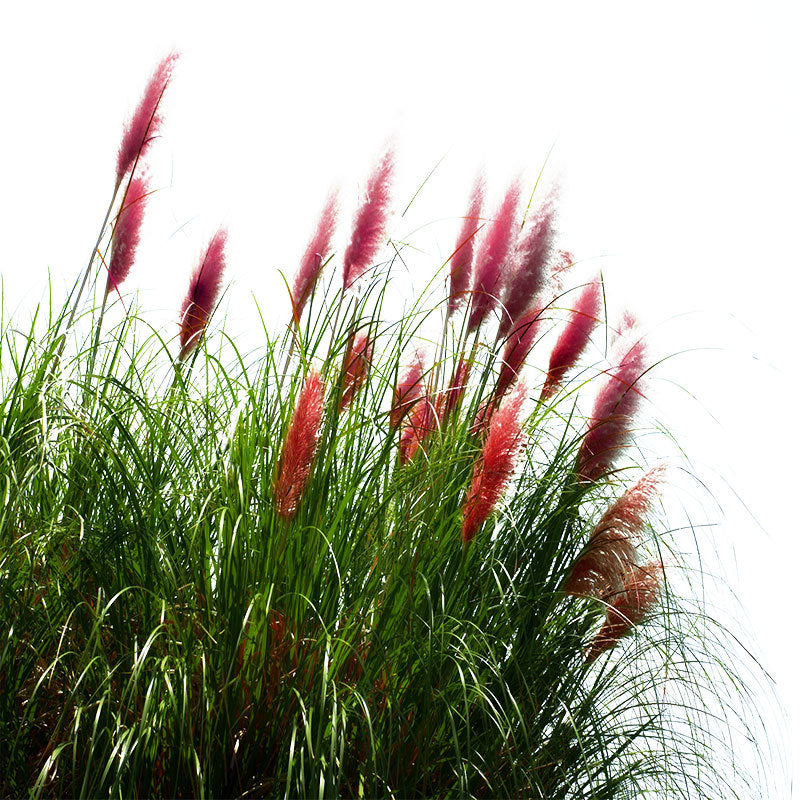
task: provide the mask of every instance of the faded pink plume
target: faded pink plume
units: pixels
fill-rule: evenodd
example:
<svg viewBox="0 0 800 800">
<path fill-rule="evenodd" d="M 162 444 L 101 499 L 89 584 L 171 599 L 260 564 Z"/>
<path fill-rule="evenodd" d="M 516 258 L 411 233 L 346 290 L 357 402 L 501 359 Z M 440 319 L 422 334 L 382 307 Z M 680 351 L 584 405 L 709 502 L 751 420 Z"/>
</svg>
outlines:
<svg viewBox="0 0 800 800">
<path fill-rule="evenodd" d="M 587 432 L 584 437 L 579 451 L 577 463 L 577 474 L 580 479 L 588 482 L 596 480 L 609 470 L 625 445 L 631 431 L 632 422 L 642 396 L 639 385 L 640 379 L 645 371 L 645 351 L 643 342 L 639 340 L 627 349 L 616 365 L 608 371 L 607 378 L 596 399 Z M 623 340 L 622 344 L 627 347 L 628 343 Z"/>
<path fill-rule="evenodd" d="M 417 352 L 411 365 L 407 368 L 395 387 L 392 407 L 390 413 L 390 427 L 396 428 L 407 414 L 422 396 L 424 391 L 422 380 L 425 369 L 422 354 Z"/>
<path fill-rule="evenodd" d="M 357 393 L 366 381 L 371 364 L 372 354 L 372 344 L 367 335 L 360 333 L 351 337 L 345 357 L 347 364 L 344 376 L 343 393 L 340 402 L 339 410 L 342 411 L 348 407 Z"/>
<path fill-rule="evenodd" d="M 134 177 L 130 182 L 124 198 L 122 207 L 116 218 L 112 238 L 112 248 L 108 266 L 106 296 L 126 279 L 132 267 L 139 242 L 141 225 L 144 216 L 145 202 L 149 189 L 146 179 L 142 177 Z"/>
<path fill-rule="evenodd" d="M 512 247 L 515 233 L 515 219 L 521 191 L 520 183 L 516 180 L 508 190 L 498 211 L 488 227 L 474 261 L 471 306 L 467 332 L 477 330 L 497 303 L 505 281 L 504 271 L 507 270 L 510 251 Z"/>
<path fill-rule="evenodd" d="M 508 337 L 503 354 L 503 362 L 501 367 L 496 390 L 497 397 L 501 397 L 506 393 L 518 376 L 530 352 L 535 341 L 541 320 L 542 308 L 534 308 L 529 310 L 516 321 L 514 329 Z"/>
<path fill-rule="evenodd" d="M 547 376 L 541 394 L 541 400 L 545 401 L 553 395 L 568 371 L 575 365 L 590 341 L 591 334 L 599 319 L 602 300 L 601 285 L 599 279 L 586 285 L 582 291 L 551 353 Z"/>
<path fill-rule="evenodd" d="M 349 289 L 364 273 L 376 257 L 384 238 L 390 203 L 390 191 L 394 168 L 394 152 L 389 148 L 374 168 L 367 182 L 364 201 L 355 215 L 350 242 L 344 254 L 343 276 L 344 290 Z"/>
<path fill-rule="evenodd" d="M 506 399 L 492 416 L 483 450 L 474 467 L 472 480 L 462 507 L 463 520 L 462 539 L 464 543 L 470 542 L 491 513 L 513 474 L 516 457 L 523 443 L 520 412 L 524 397 L 524 385 L 520 384 L 517 391 Z"/>
<path fill-rule="evenodd" d="M 174 52 L 164 58 L 156 68 L 134 113 L 124 128 L 117 159 L 117 183 L 121 182 L 124 175 L 145 152 L 158 133 L 162 120 L 159 108 L 162 97 L 171 79 L 174 65 L 178 58 L 178 54 Z"/>
<path fill-rule="evenodd" d="M 498 339 L 503 338 L 541 291 L 547 278 L 547 266 L 552 256 L 555 233 L 555 190 L 553 190 L 544 199 L 535 212 L 528 219 L 525 231 L 516 249 L 514 272 L 506 283 L 503 301 L 503 306 L 498 333 Z"/>
<path fill-rule="evenodd" d="M 190 354 L 202 338 L 209 318 L 216 302 L 221 287 L 223 274 L 226 265 L 225 248 L 228 233 L 224 230 L 219 230 L 212 238 L 203 256 L 190 279 L 189 289 L 182 306 L 180 340 L 181 348 L 179 357 L 182 361 Z"/>
<path fill-rule="evenodd" d="M 426 395 L 413 406 L 408 421 L 401 434 L 400 443 L 400 459 L 402 464 L 409 463 L 425 440 L 431 433 L 439 428 L 440 422 L 438 412 L 437 402 Z"/>
<path fill-rule="evenodd" d="M 309 479 L 317 449 L 324 408 L 324 388 L 320 375 L 313 371 L 307 378 L 298 398 L 295 409 L 285 440 L 274 486 L 274 494 L 277 513 L 285 519 L 291 519 L 297 511 L 301 497 Z"/>
<path fill-rule="evenodd" d="M 652 562 L 644 566 L 636 566 L 627 572 L 622 591 L 611 601 L 606 613 L 606 619 L 586 652 L 586 659 L 591 662 L 603 652 L 615 646 L 623 636 L 630 632 L 633 627 L 642 623 L 647 615 L 658 602 L 663 578 L 663 565 L 659 562 Z"/>
<path fill-rule="evenodd" d="M 457 408 L 466 390 L 472 366 L 472 362 L 464 357 L 463 352 L 460 356 L 458 364 L 442 401 L 442 421 L 448 418 Z"/>
<path fill-rule="evenodd" d="M 473 260 L 477 234 L 481 224 L 481 219 L 485 190 L 485 179 L 479 174 L 472 189 L 470 204 L 459 235 L 457 246 L 450 260 L 450 294 L 448 300 L 448 315 L 454 313 L 464 299 L 469 289 L 472 276 Z"/>
</svg>

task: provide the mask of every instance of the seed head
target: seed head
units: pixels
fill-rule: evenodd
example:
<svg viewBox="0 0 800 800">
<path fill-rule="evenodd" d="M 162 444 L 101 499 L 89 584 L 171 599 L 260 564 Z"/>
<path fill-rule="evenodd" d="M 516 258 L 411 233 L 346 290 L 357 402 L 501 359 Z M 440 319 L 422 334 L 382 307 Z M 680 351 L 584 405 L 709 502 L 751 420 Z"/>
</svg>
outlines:
<svg viewBox="0 0 800 800">
<path fill-rule="evenodd" d="M 476 179 L 472 191 L 470 202 L 457 242 L 457 246 L 450 260 L 450 292 L 448 300 L 448 314 L 453 314 L 465 298 L 470 286 L 477 233 L 481 226 L 481 215 L 485 191 L 485 180 L 481 174 Z"/>
<path fill-rule="evenodd" d="M 117 215 L 113 230 L 111 255 L 109 260 L 106 290 L 106 296 L 113 290 L 117 290 L 119 286 L 127 277 L 133 265 L 140 238 L 140 231 L 144 213 L 145 203 L 149 190 L 145 177 L 137 176 L 130 181 L 121 209 Z"/>
</svg>

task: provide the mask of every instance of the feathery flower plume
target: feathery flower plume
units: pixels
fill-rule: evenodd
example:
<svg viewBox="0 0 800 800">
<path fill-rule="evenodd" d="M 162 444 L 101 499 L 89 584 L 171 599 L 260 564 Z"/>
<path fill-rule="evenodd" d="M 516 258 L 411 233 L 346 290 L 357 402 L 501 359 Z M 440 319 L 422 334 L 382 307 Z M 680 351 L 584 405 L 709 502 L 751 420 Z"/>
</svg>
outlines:
<svg viewBox="0 0 800 800">
<path fill-rule="evenodd" d="M 608 471 L 628 438 L 633 417 L 638 407 L 642 394 L 637 384 L 645 370 L 645 351 L 643 342 L 639 340 L 631 346 L 619 361 L 608 373 L 607 379 L 597 396 L 587 432 L 582 441 L 577 460 L 577 476 L 583 481 L 590 482 L 596 480 Z M 627 336 L 620 341 L 624 348 L 628 346 Z"/>
<path fill-rule="evenodd" d="M 367 182 L 364 201 L 356 213 L 353 224 L 351 239 L 344 255 L 343 276 L 344 290 L 348 289 L 362 276 L 377 254 L 382 242 L 389 212 L 391 183 L 394 169 L 394 152 L 389 148 L 374 168 Z"/>
<path fill-rule="evenodd" d="M 227 231 L 219 230 L 212 238 L 204 254 L 191 278 L 188 292 L 182 306 L 180 340 L 181 347 L 179 359 L 184 360 L 193 350 L 202 338 L 208 321 L 219 294 L 226 262 L 224 251 L 227 239 Z"/>
<path fill-rule="evenodd" d="M 563 281 L 568 271 L 574 264 L 574 258 L 573 254 L 566 250 L 560 249 L 557 253 L 554 265 L 551 272 L 553 283 L 556 289 L 556 295 L 563 289 Z"/>
<path fill-rule="evenodd" d="M 293 313 L 294 319 L 298 324 L 303 312 L 304 307 L 314 288 L 320 275 L 322 266 L 330 249 L 336 223 L 337 215 L 338 199 L 336 193 L 331 193 L 322 212 L 316 229 L 306 249 L 295 277 L 292 291 Z"/>
<path fill-rule="evenodd" d="M 664 471 L 664 465 L 658 465 L 649 471 L 633 486 L 626 491 L 604 514 L 595 527 L 585 548 L 576 561 L 564 583 L 563 590 L 567 594 L 605 599 L 621 590 L 626 575 L 635 566 L 635 555 L 644 521 Z"/>
<path fill-rule="evenodd" d="M 503 354 L 503 361 L 497 383 L 496 393 L 498 397 L 502 397 L 508 390 L 516 379 L 530 352 L 535 341 L 541 320 L 542 308 L 532 308 L 519 317 L 512 332 L 508 337 Z"/>
<path fill-rule="evenodd" d="M 295 409 L 285 440 L 274 486 L 274 494 L 277 513 L 285 519 L 291 519 L 298 509 L 300 500 L 310 476 L 317 448 L 324 407 L 324 388 L 320 374 L 313 372 L 308 376 L 298 397 Z"/>
<path fill-rule="evenodd" d="M 547 274 L 546 268 L 552 254 L 555 231 L 555 189 L 547 195 L 535 212 L 528 220 L 527 229 L 517 247 L 514 259 L 515 265 L 513 274 L 506 283 L 503 301 L 504 312 L 501 316 L 497 339 L 505 337 L 511 328 L 530 305 L 543 288 Z"/>
<path fill-rule="evenodd" d="M 658 602 L 663 574 L 663 565 L 659 562 L 652 562 L 644 566 L 633 568 L 627 573 L 622 591 L 613 600 L 608 607 L 605 620 L 586 652 L 586 659 L 591 662 L 595 660 L 601 653 L 615 646 L 633 627 L 642 623 L 647 615 Z"/>
<path fill-rule="evenodd" d="M 390 413 L 390 426 L 395 429 L 412 408 L 423 395 L 423 388 L 422 379 L 424 371 L 424 366 L 422 354 L 417 352 L 411 365 L 407 368 L 394 390 L 393 404 Z"/>
<path fill-rule="evenodd" d="M 521 191 L 519 182 L 515 181 L 508 190 L 497 213 L 488 227 L 474 260 L 471 306 L 467 332 L 475 331 L 485 320 L 498 301 L 498 297 L 503 287 L 503 271 L 506 266 L 513 241 L 515 217 Z"/>
<path fill-rule="evenodd" d="M 472 362 L 466 359 L 463 353 L 460 356 L 457 366 L 444 397 L 442 405 L 442 422 L 450 416 L 457 408 L 466 390 L 472 366 Z"/>
<path fill-rule="evenodd" d="M 344 377 L 343 392 L 338 410 L 342 411 L 348 407 L 357 393 L 366 381 L 372 357 L 372 344 L 367 335 L 362 333 L 351 336 L 346 356 L 347 364 Z"/>
<path fill-rule="evenodd" d="M 601 306 L 601 286 L 599 279 L 588 284 L 582 291 L 551 353 L 547 375 L 540 398 L 543 402 L 552 396 L 560 384 L 568 370 L 575 365 L 588 344 L 594 327 L 598 323 Z"/>
<path fill-rule="evenodd" d="M 474 467 L 472 480 L 463 505 L 462 539 L 464 543 L 470 542 L 494 508 L 512 475 L 517 454 L 522 444 L 521 424 L 519 416 L 524 397 L 524 385 L 520 384 L 516 392 L 508 397 L 492 416 L 483 450 Z"/>
<path fill-rule="evenodd" d="M 156 68 L 134 113 L 124 128 L 117 159 L 117 182 L 121 182 L 124 175 L 144 153 L 158 133 L 162 120 L 159 110 L 161 99 L 171 79 L 174 65 L 178 58 L 178 54 L 174 52 L 165 57 Z"/>
<path fill-rule="evenodd" d="M 400 459 L 402 464 L 409 463 L 425 440 L 431 433 L 439 428 L 439 421 L 437 405 L 436 401 L 427 396 L 415 404 L 411 411 L 408 422 L 401 433 L 400 444 Z"/>
<path fill-rule="evenodd" d="M 106 296 L 126 279 L 132 267 L 140 238 L 140 230 L 144 214 L 145 202 L 149 189 L 145 178 L 137 176 L 131 180 L 120 211 L 117 216 L 112 237 L 112 248 L 108 266 Z"/>
<path fill-rule="evenodd" d="M 459 235 L 457 247 L 450 260 L 450 292 L 448 300 L 448 315 L 452 315 L 462 302 L 469 289 L 472 273 L 473 259 L 475 248 L 476 236 L 481 224 L 480 219 L 483 205 L 485 190 L 485 179 L 479 174 L 472 189 L 470 204 Z"/>
</svg>

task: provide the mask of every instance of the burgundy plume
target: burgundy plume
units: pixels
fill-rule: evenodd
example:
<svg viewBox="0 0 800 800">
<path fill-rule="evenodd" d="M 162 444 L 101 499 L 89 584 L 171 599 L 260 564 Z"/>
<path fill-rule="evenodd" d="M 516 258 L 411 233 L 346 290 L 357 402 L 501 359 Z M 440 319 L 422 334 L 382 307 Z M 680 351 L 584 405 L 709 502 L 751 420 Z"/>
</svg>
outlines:
<svg viewBox="0 0 800 800">
<path fill-rule="evenodd" d="M 332 193 L 329 198 L 322 212 L 316 229 L 306 249 L 296 274 L 292 291 L 293 315 L 298 324 L 304 308 L 320 276 L 322 267 L 330 250 L 337 218 L 338 199 L 336 193 Z"/>
<path fill-rule="evenodd" d="M 422 379 L 425 369 L 422 354 L 417 352 L 411 365 L 407 368 L 395 387 L 392 407 L 390 413 L 390 427 L 395 428 L 401 423 L 403 419 L 422 396 L 424 392 Z"/>
<path fill-rule="evenodd" d="M 633 567 L 627 572 L 621 592 L 611 600 L 606 612 L 606 619 L 586 652 L 586 660 L 593 661 L 603 652 L 615 646 L 633 627 L 642 623 L 647 615 L 658 602 L 663 578 L 663 565 L 659 562 L 652 562 L 646 565 Z"/>
<path fill-rule="evenodd" d="M 109 260 L 106 290 L 106 296 L 126 279 L 132 267 L 139 242 L 141 225 L 144 215 L 145 203 L 149 190 L 145 177 L 134 177 L 130 182 L 120 211 L 117 216 L 113 231 L 111 255 Z"/>
<path fill-rule="evenodd" d="M 490 418 L 489 432 L 480 455 L 474 467 L 471 484 L 467 492 L 463 506 L 462 539 L 464 543 L 470 542 L 492 511 L 513 474 L 516 458 L 522 444 L 522 426 L 519 418 L 524 395 L 524 385 L 520 384 L 517 391 L 506 399 Z"/>
<path fill-rule="evenodd" d="M 551 353 L 547 376 L 541 394 L 542 402 L 551 397 L 561 383 L 566 373 L 575 365 L 590 341 L 591 334 L 599 319 L 602 300 L 600 279 L 586 285 L 582 291 Z"/>
<path fill-rule="evenodd" d="M 472 275 L 473 260 L 477 233 L 481 225 L 481 219 L 485 190 L 485 179 L 479 174 L 472 189 L 470 204 L 459 235 L 456 248 L 450 260 L 450 292 L 448 300 L 448 314 L 454 313 L 464 299 L 469 289 Z"/>
<path fill-rule="evenodd" d="M 212 238 L 204 254 L 191 277 L 188 291 L 181 310 L 180 353 L 179 360 L 184 360 L 198 344 L 202 337 L 221 288 L 223 274 L 225 267 L 225 247 L 228 233 L 224 230 L 219 230 Z"/>
<path fill-rule="evenodd" d="M 496 215 L 488 226 L 474 261 L 471 306 L 467 332 L 475 331 L 485 320 L 498 301 L 498 297 L 502 290 L 510 252 L 515 234 L 515 218 L 521 191 L 519 182 L 515 182 L 508 190 Z"/>
<path fill-rule="evenodd" d="M 518 376 L 535 342 L 541 320 L 542 308 L 532 308 L 518 318 L 515 324 L 514 329 L 508 337 L 503 354 L 503 361 L 497 383 L 496 393 L 499 398 L 506 393 Z"/>
<path fill-rule="evenodd" d="M 513 274 L 506 283 L 503 301 L 503 308 L 498 333 L 498 339 L 505 337 L 512 326 L 531 304 L 543 288 L 547 275 L 547 267 L 552 255 L 555 232 L 555 192 L 550 192 L 532 215 L 528 219 L 525 231 L 516 249 L 514 260 L 515 264 Z"/>
<path fill-rule="evenodd" d="M 134 113 L 124 128 L 117 159 L 117 182 L 121 182 L 123 176 L 144 153 L 158 133 L 162 120 L 159 108 L 162 97 L 171 79 L 174 65 L 178 58 L 178 54 L 174 52 L 165 57 L 156 68 Z"/>
<path fill-rule="evenodd" d="M 277 513 L 285 519 L 291 519 L 295 514 L 311 473 L 318 443 L 324 408 L 324 388 L 320 374 L 313 372 L 308 376 L 298 397 L 294 413 L 285 439 L 274 486 L 274 494 Z"/>
<path fill-rule="evenodd" d="M 340 402 L 339 410 L 342 411 L 348 407 L 357 393 L 366 381 L 371 364 L 372 354 L 372 343 L 366 334 L 360 333 L 351 337 L 345 357 L 347 364 L 344 375 L 343 392 Z"/>
<path fill-rule="evenodd" d="M 645 350 L 642 339 L 631 345 L 628 335 L 632 326 L 632 317 L 626 315 L 624 322 L 625 336 L 621 336 L 615 349 L 621 356 L 613 359 L 614 366 L 608 371 L 606 380 L 596 397 L 587 432 L 582 441 L 577 463 L 577 474 L 580 479 L 587 482 L 596 480 L 608 471 L 626 443 L 631 430 L 633 417 L 638 408 L 641 397 L 640 379 L 645 371 Z"/>
<path fill-rule="evenodd" d="M 364 201 L 355 215 L 350 242 L 344 254 L 343 276 L 344 290 L 349 289 L 364 273 L 376 257 L 384 238 L 390 203 L 390 191 L 394 167 L 394 152 L 389 148 L 374 168 L 367 182 Z"/>
</svg>

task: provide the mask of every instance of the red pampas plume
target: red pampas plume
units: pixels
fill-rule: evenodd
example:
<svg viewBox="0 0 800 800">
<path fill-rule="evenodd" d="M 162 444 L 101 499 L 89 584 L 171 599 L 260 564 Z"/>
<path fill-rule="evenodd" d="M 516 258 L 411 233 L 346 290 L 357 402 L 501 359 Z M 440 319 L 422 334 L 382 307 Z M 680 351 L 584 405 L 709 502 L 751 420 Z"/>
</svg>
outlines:
<svg viewBox="0 0 800 800">
<path fill-rule="evenodd" d="M 134 113 L 124 128 L 117 159 L 117 184 L 121 182 L 124 175 L 145 152 L 158 133 L 162 120 L 159 110 L 161 99 L 171 79 L 174 65 L 178 58 L 178 54 L 173 52 L 164 58 L 156 68 Z"/>
<path fill-rule="evenodd" d="M 126 279 L 132 267 L 140 238 L 140 230 L 144 214 L 145 202 L 149 189 L 145 178 L 137 176 L 130 181 L 121 209 L 117 216 L 113 231 L 111 255 L 109 260 L 106 290 L 106 296 Z"/>
<path fill-rule="evenodd" d="M 506 393 L 516 379 L 530 352 L 535 341 L 541 320 L 542 308 L 532 308 L 518 319 L 512 332 L 507 339 L 503 355 L 503 361 L 497 383 L 496 393 L 499 398 Z"/>
<path fill-rule="evenodd" d="M 598 279 L 584 287 L 551 354 L 547 375 L 540 398 L 543 402 L 551 397 L 561 383 L 566 373 L 575 365 L 588 344 L 593 330 L 598 322 L 601 308 L 601 285 Z"/>
<path fill-rule="evenodd" d="M 298 398 L 293 416 L 285 439 L 274 486 L 274 494 L 277 513 L 285 519 L 291 519 L 295 514 L 311 473 L 318 443 L 324 408 L 324 387 L 320 375 L 313 371 L 307 378 Z"/>
<path fill-rule="evenodd" d="M 343 392 L 338 410 L 342 411 L 348 407 L 357 393 L 366 381 L 372 358 L 372 344 L 367 335 L 363 334 L 351 336 L 346 356 L 347 364 L 344 377 Z"/>
<path fill-rule="evenodd" d="M 337 218 L 338 199 L 336 193 L 332 193 L 329 198 L 321 214 L 316 230 L 307 247 L 299 266 L 292 289 L 293 316 L 298 325 L 304 308 L 319 278 L 323 264 L 329 252 Z"/>
<path fill-rule="evenodd" d="M 468 325 L 468 333 L 476 330 L 485 320 L 498 301 L 498 297 L 503 287 L 503 272 L 506 267 L 514 236 L 516 213 L 521 191 L 519 183 L 515 182 L 508 190 L 497 213 L 489 225 L 478 252 L 475 257 L 472 288 L 471 309 Z"/>
<path fill-rule="evenodd" d="M 350 243 L 345 251 L 343 270 L 343 282 L 345 291 L 350 289 L 372 263 L 383 241 L 390 203 L 390 190 L 394 167 L 394 152 L 389 148 L 374 168 L 367 183 L 364 201 L 355 215 Z"/>
<path fill-rule="evenodd" d="M 663 578 L 663 565 L 659 562 L 653 562 L 644 566 L 634 567 L 627 573 L 622 590 L 612 601 L 607 609 L 605 620 L 586 652 L 586 659 L 591 662 L 595 660 L 601 653 L 615 646 L 633 627 L 642 623 L 646 616 L 658 602 Z"/>
<path fill-rule="evenodd" d="M 390 425 L 393 429 L 400 425 L 403 419 L 422 396 L 424 392 L 422 378 L 425 369 L 422 356 L 418 351 L 415 355 L 413 363 L 406 370 L 395 388 L 392 407 L 390 413 Z"/>
<path fill-rule="evenodd" d="M 594 481 L 609 471 L 626 442 L 631 430 L 632 421 L 642 395 L 638 385 L 645 370 L 645 349 L 641 340 L 624 350 L 628 346 L 623 336 L 621 349 L 624 353 L 616 365 L 609 370 L 607 379 L 596 398 L 588 430 L 582 441 L 577 460 L 577 474 L 580 480 L 588 482 Z M 627 332 L 632 326 L 632 318 L 626 317 L 624 325 Z"/>
<path fill-rule="evenodd" d="M 555 231 L 555 191 L 549 193 L 536 211 L 527 221 L 526 230 L 516 250 L 514 273 L 506 283 L 503 301 L 504 312 L 501 316 L 498 333 L 498 339 L 504 338 L 512 326 L 517 326 L 520 317 L 531 304 L 543 288 L 547 274 L 546 268 L 552 254 Z"/>
<path fill-rule="evenodd" d="M 224 251 L 227 239 L 227 232 L 221 229 L 212 238 L 203 257 L 200 261 L 191 278 L 188 292 L 182 306 L 180 340 L 181 348 L 179 358 L 182 361 L 192 352 L 202 338 L 208 321 L 219 294 L 226 262 Z"/>
<path fill-rule="evenodd" d="M 524 385 L 520 385 L 517 391 L 508 397 L 492 416 L 487 437 L 481 454 L 474 467 L 472 480 L 462 507 L 463 522 L 462 527 L 462 539 L 465 544 L 470 542 L 492 511 L 510 479 L 514 469 L 516 457 L 522 444 L 521 423 L 519 417 L 524 395 Z"/>
<path fill-rule="evenodd" d="M 481 226 L 481 214 L 483 205 L 485 189 L 485 181 L 483 176 L 478 176 L 473 187 L 469 207 L 460 232 L 456 249 L 450 260 L 450 293 L 448 299 L 448 315 L 453 314 L 462 302 L 470 286 L 477 232 Z"/>
</svg>

